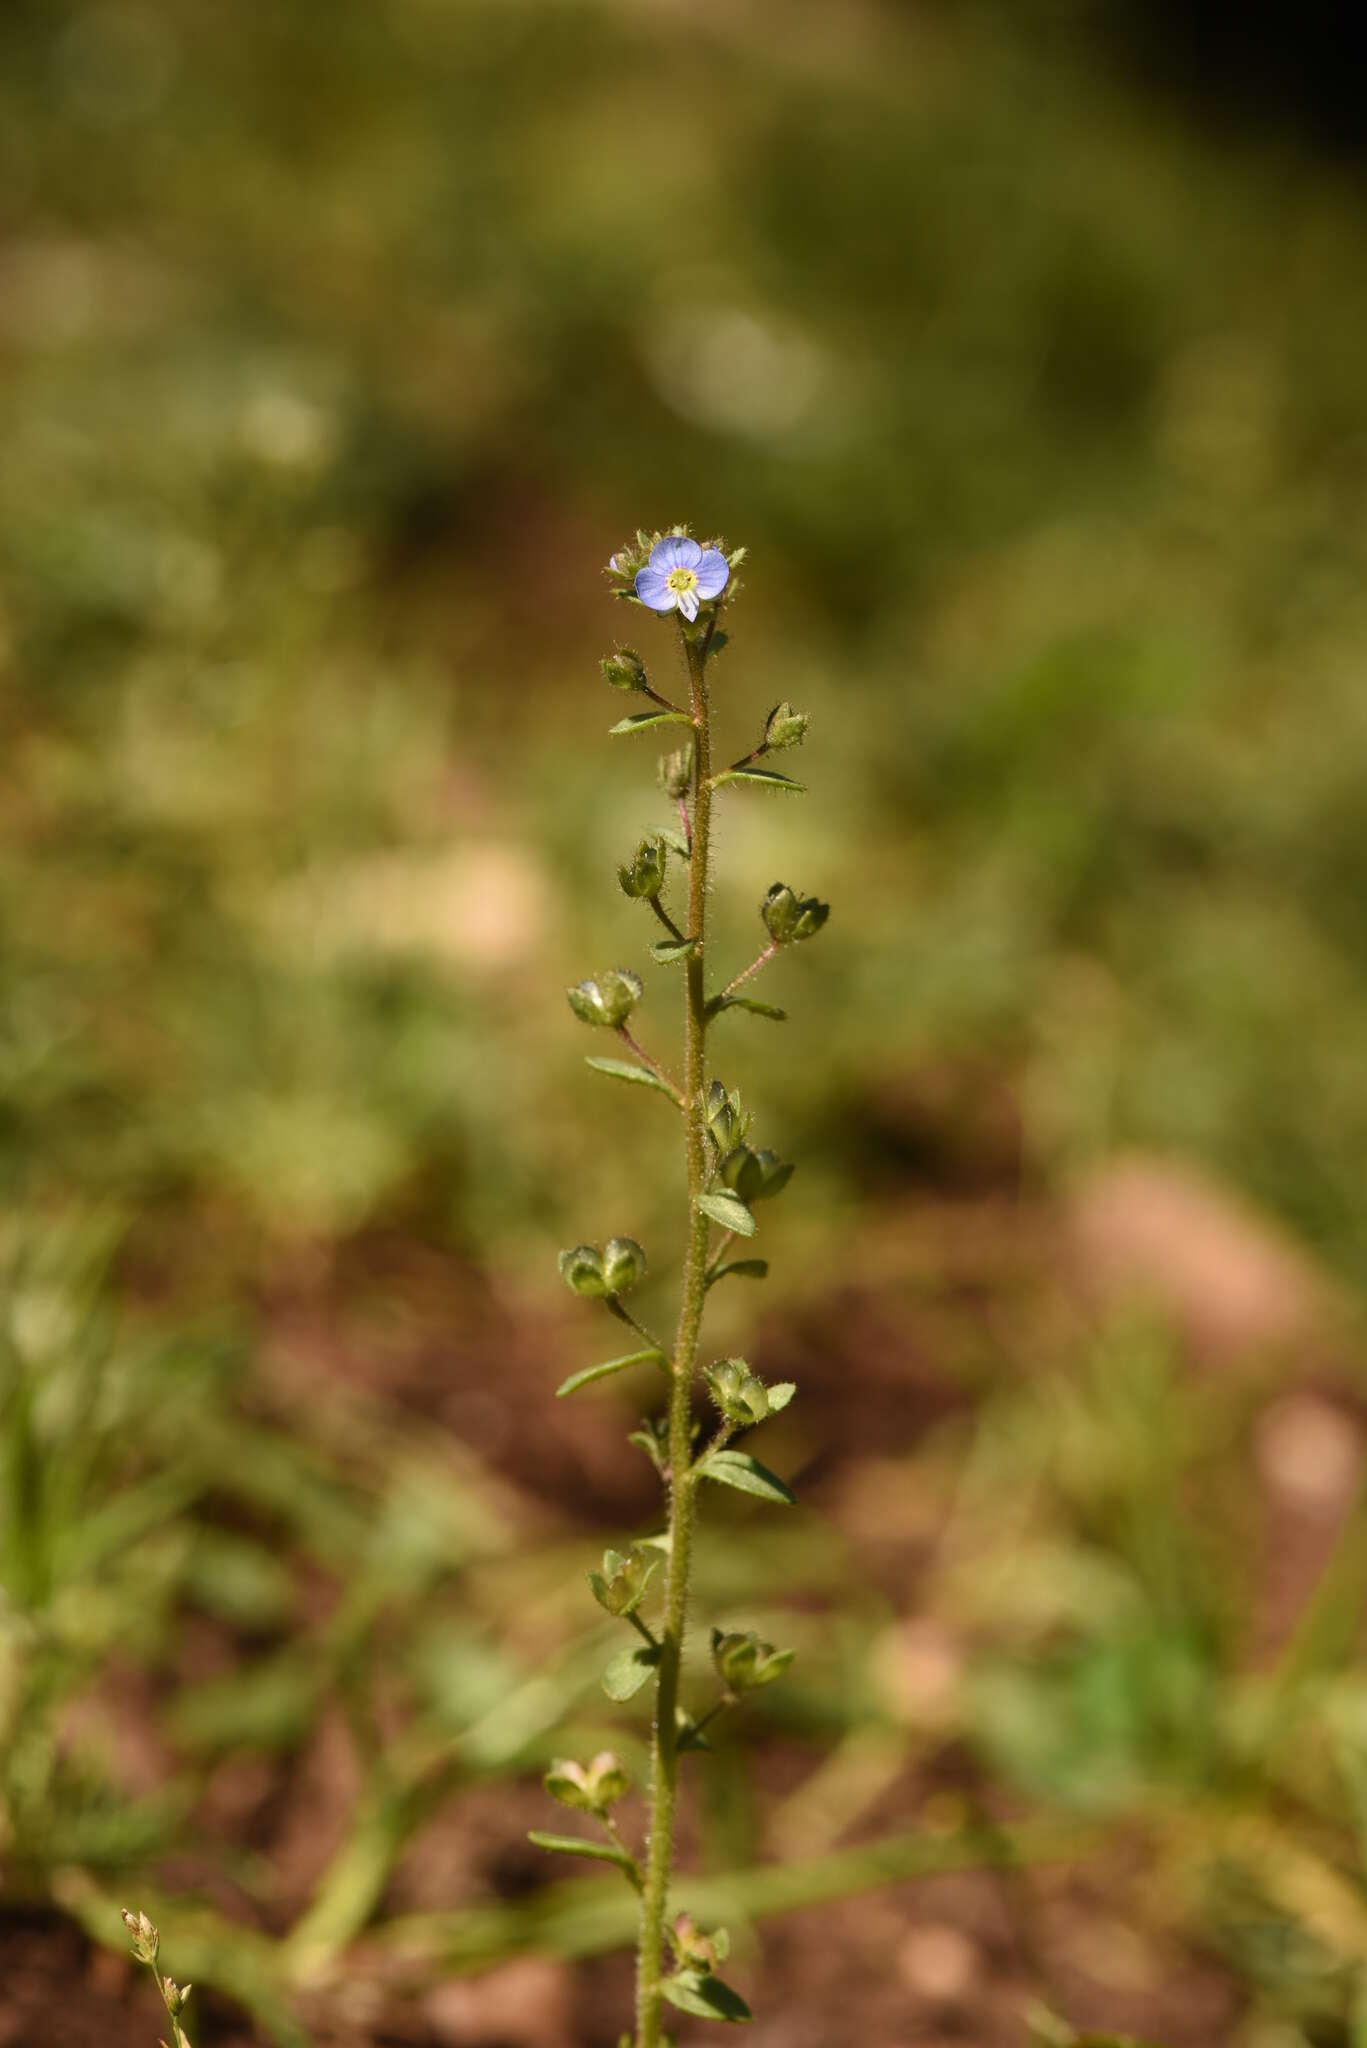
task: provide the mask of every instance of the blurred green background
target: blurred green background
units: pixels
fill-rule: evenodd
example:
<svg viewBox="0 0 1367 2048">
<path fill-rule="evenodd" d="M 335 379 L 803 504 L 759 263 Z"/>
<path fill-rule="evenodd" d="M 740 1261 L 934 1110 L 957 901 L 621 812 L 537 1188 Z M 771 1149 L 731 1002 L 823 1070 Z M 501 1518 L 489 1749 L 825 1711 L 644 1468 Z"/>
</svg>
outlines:
<svg viewBox="0 0 1367 2048">
<path fill-rule="evenodd" d="M 738 754 L 780 696 L 811 714 L 802 799 L 733 798 L 719 834 L 718 951 L 741 966 L 775 877 L 832 900 L 829 931 L 766 978 L 791 1022 L 727 1021 L 716 1054 L 800 1174 L 763 1233 L 778 1281 L 716 1298 L 716 1341 L 802 1383 L 780 1440 L 804 1507 L 784 1530 L 720 1510 L 704 1598 L 796 1637 L 800 1665 L 707 1779 L 689 1858 L 726 1892 L 761 2041 L 1019 2040 L 1029 2000 L 1078 2024 L 1263 2048 L 1367 2041 L 1367 1691 L 1355 1673 L 1364 1585 L 1360 1312 L 1366 1107 L 1367 201 L 1357 163 L 1304 105 L 1178 90 L 1160 22 L 1112 6 L 361 0 L 218 9 L 199 0 L 11 0 L 0 15 L 1 1251 L 7 1277 L 0 1407 L 0 2041 L 25 2039 L 60 1976 L 71 2043 L 154 2040 L 156 2015 L 109 1962 L 121 1900 L 157 1907 L 172 1969 L 204 1983 L 203 2042 L 613 2043 L 626 2006 L 618 1902 L 521 1854 L 544 1760 L 579 1741 L 641 1742 L 594 1690 L 603 1641 L 578 1590 L 597 1540 L 648 1524 L 652 1488 L 619 1439 L 631 1401 L 549 1402 L 596 1340 L 554 1279 L 558 1246 L 624 1229 L 649 1246 L 664 1317 L 681 1195 L 669 1119 L 584 1071 L 563 983 L 646 947 L 613 869 L 660 814 L 649 740 L 616 740 L 596 658 L 625 636 L 663 663 L 669 630 L 611 609 L 600 566 L 630 530 L 683 520 L 751 548 L 716 692 Z M 653 972 L 641 1034 L 667 1056 L 678 987 Z"/>
</svg>

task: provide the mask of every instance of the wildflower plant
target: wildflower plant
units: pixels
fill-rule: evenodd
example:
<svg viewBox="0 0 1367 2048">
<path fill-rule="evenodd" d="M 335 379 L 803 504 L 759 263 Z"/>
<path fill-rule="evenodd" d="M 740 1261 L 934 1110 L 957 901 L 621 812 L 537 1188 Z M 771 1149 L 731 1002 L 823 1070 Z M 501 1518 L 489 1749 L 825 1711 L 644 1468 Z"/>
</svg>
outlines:
<svg viewBox="0 0 1367 2048">
<path fill-rule="evenodd" d="M 801 744 L 808 721 L 786 701 L 770 711 L 755 746 L 725 767 L 715 766 L 709 664 L 726 641 L 721 622 L 746 550 L 697 542 L 680 526 L 663 535 L 642 533 L 611 558 L 607 574 L 617 598 L 670 620 L 682 659 L 687 701 L 678 703 L 655 687 L 640 653 L 622 647 L 601 664 L 608 684 L 647 701 L 611 728 L 612 736 L 654 732 L 675 742 L 659 764 L 658 783 L 670 816 L 619 865 L 618 883 L 662 928 L 650 950 L 655 965 L 682 977 L 683 1045 L 678 1077 L 636 1039 L 632 1022 L 645 990 L 638 974 L 622 966 L 599 972 L 568 990 L 570 1010 L 585 1025 L 612 1033 L 624 1057 L 589 1055 L 588 1064 L 604 1075 L 665 1095 L 680 1116 L 688 1202 L 678 1321 L 672 1345 L 655 1336 L 623 1302 L 646 1271 L 646 1254 L 632 1238 L 615 1236 L 562 1251 L 559 1268 L 568 1286 L 631 1329 L 635 1348 L 569 1377 L 559 1395 L 645 1363 L 663 1375 L 666 1403 L 630 1436 L 660 1474 L 665 1506 L 664 1529 L 623 1551 L 609 1549 L 588 1582 L 594 1598 L 629 1634 L 602 1677 L 609 1698 L 623 1703 L 652 1686 L 654 1699 L 645 1845 L 640 1855 L 625 1840 L 613 1811 L 630 1787 L 626 1771 L 613 1754 L 555 1763 L 544 1781 L 552 1798 L 596 1821 L 606 1839 L 535 1833 L 537 1844 L 613 1864 L 640 1897 L 635 2048 L 661 2048 L 664 2003 L 701 2019 L 747 2021 L 747 2005 L 717 1972 L 730 1947 L 724 1928 L 703 1935 L 686 1916 L 670 1916 L 681 1762 L 688 1753 L 708 1749 L 708 1728 L 746 1696 L 780 1678 L 793 1656 L 747 1631 L 711 1630 L 712 1699 L 695 1707 L 680 1696 L 695 1529 L 705 1481 L 780 1505 L 794 1501 L 788 1486 L 749 1451 L 749 1433 L 793 1400 L 792 1383 L 765 1384 L 741 1357 L 701 1363 L 706 1296 L 724 1279 L 766 1277 L 767 1261 L 730 1252 L 757 1232 L 756 1206 L 784 1190 L 794 1169 L 771 1149 L 753 1144 L 752 1116 L 712 1068 L 708 1050 L 713 1027 L 731 1010 L 781 1022 L 785 1012 L 740 991 L 780 950 L 813 937 L 826 921 L 829 906 L 775 881 L 757 907 L 764 940 L 756 957 L 719 987 L 711 987 L 707 923 L 713 808 L 719 797 L 758 788 L 795 794 L 803 785 L 768 765 L 768 757 Z"/>
</svg>

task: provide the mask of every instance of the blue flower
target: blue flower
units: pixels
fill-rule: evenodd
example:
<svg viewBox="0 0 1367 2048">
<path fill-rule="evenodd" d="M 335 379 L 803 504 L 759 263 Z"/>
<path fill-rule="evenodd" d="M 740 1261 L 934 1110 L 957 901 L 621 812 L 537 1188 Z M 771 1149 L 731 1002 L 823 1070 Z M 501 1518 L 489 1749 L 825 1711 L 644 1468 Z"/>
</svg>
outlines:
<svg viewBox="0 0 1367 2048">
<path fill-rule="evenodd" d="M 688 621 L 696 619 L 700 601 L 711 601 L 720 595 L 729 578 L 729 566 L 718 549 L 703 550 L 693 539 L 670 536 L 655 544 L 648 563 L 635 577 L 636 596 L 648 607 L 662 613 L 677 608 Z"/>
</svg>

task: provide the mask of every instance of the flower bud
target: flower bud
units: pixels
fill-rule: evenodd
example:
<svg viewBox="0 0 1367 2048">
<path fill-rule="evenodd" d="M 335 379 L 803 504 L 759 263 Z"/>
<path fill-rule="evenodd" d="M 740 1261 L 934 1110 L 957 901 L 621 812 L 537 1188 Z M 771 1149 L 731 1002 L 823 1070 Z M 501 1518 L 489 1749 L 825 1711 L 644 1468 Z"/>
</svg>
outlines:
<svg viewBox="0 0 1367 2048">
<path fill-rule="evenodd" d="M 562 1804 L 578 1810 L 602 1814 L 623 1797 L 630 1788 L 630 1778 L 620 1761 L 612 1752 L 600 1752 L 586 1767 L 569 1760 L 556 1760 L 542 1781 L 548 1793 Z"/>
<path fill-rule="evenodd" d="M 769 712 L 764 728 L 763 743 L 767 751 L 781 751 L 800 745 L 805 737 L 809 722 L 807 715 L 798 712 L 785 700 Z"/>
<path fill-rule="evenodd" d="M 743 1427 L 751 1426 L 766 1419 L 770 1411 L 767 1389 L 743 1359 L 729 1357 L 704 1370 L 704 1376 L 718 1408 L 726 1420 Z"/>
<path fill-rule="evenodd" d="M 647 685 L 647 672 L 640 656 L 633 648 L 623 648 L 603 659 L 600 665 L 604 677 L 611 687 L 628 692 L 643 691 Z"/>
<path fill-rule="evenodd" d="M 641 842 L 631 863 L 618 868 L 618 879 L 624 894 L 633 899 L 657 899 L 664 884 L 667 850 L 661 839 L 646 839 Z"/>
<path fill-rule="evenodd" d="M 779 945 L 799 942 L 812 936 L 824 925 L 829 915 L 829 906 L 814 898 L 799 899 L 787 884 L 777 883 L 771 887 L 760 908 L 761 917 L 772 939 Z"/>
<path fill-rule="evenodd" d="M 718 1080 L 713 1080 L 709 1087 L 705 1113 L 709 1132 L 720 1154 L 725 1155 L 734 1149 L 743 1138 L 751 1120 L 742 1111 L 739 1091 L 727 1092 Z"/>
<path fill-rule="evenodd" d="M 628 1237 L 612 1237 L 601 1253 L 595 1245 L 583 1244 L 561 1252 L 558 1261 L 561 1276 L 572 1291 L 586 1298 L 613 1297 L 636 1286 L 645 1274 L 646 1258 L 640 1245 Z"/>
<path fill-rule="evenodd" d="M 181 2011 L 193 1988 L 191 1984 L 180 1986 L 169 1975 L 164 1979 L 163 1996 L 167 2012 L 175 2016 Z"/>
<path fill-rule="evenodd" d="M 730 1952 L 730 1938 L 726 1928 L 718 1928 L 709 1936 L 702 1935 L 690 1915 L 684 1913 L 677 1916 L 673 1924 L 672 1944 L 681 1967 L 694 1969 L 706 1974 L 714 1970 L 717 1964 L 726 1960 Z"/>
<path fill-rule="evenodd" d="M 610 558 L 605 572 L 614 595 L 627 598 L 634 594 L 634 578 L 648 558 L 654 541 L 661 537 L 657 534 L 653 536 L 638 528 L 634 537 L 616 550 Z"/>
<path fill-rule="evenodd" d="M 570 1249 L 561 1251 L 558 1262 L 561 1276 L 572 1291 L 587 1298 L 602 1298 L 608 1293 L 603 1270 L 602 1256 L 597 1247 L 585 1243 Z"/>
<path fill-rule="evenodd" d="M 756 1152 L 742 1145 L 735 1147 L 721 1162 L 720 1173 L 723 1183 L 749 1205 L 759 1200 L 775 1196 L 785 1187 L 794 1170 L 793 1164 L 781 1161 L 773 1151 L 766 1149 Z"/>
<path fill-rule="evenodd" d="M 623 1236 L 609 1238 L 604 1249 L 603 1274 L 607 1294 L 614 1296 L 630 1290 L 639 1284 L 646 1271 L 646 1255 L 636 1240 Z"/>
<path fill-rule="evenodd" d="M 587 1577 L 595 1599 L 610 1615 L 623 1618 L 629 1616 L 639 1608 L 651 1578 L 659 1563 L 659 1555 L 640 1545 L 634 1545 L 625 1556 L 611 1549 L 604 1552 L 602 1572 L 590 1571 Z"/>
<path fill-rule="evenodd" d="M 132 1913 L 126 1909 L 121 1909 L 121 1917 L 132 1939 L 132 1952 L 137 1960 L 149 1964 L 155 1962 L 159 1945 L 159 1932 L 144 1912 Z"/>
<path fill-rule="evenodd" d="M 567 998 L 576 1017 L 588 1024 L 615 1027 L 625 1022 L 642 996 L 643 988 L 639 977 L 628 969 L 609 969 L 595 978 L 587 978 L 567 990 Z"/>
<path fill-rule="evenodd" d="M 675 800 L 686 797 L 691 789 L 693 762 L 693 743 L 689 741 L 676 751 L 660 758 L 657 771 L 659 783 L 666 795 Z"/>
<path fill-rule="evenodd" d="M 729 1692 L 738 1694 L 768 1685 L 778 1678 L 791 1662 L 795 1653 L 791 1650 L 776 1650 L 773 1645 L 762 1641 L 753 1631 L 725 1633 L 714 1627 L 711 1640 L 713 1661 L 718 1673 Z"/>
</svg>

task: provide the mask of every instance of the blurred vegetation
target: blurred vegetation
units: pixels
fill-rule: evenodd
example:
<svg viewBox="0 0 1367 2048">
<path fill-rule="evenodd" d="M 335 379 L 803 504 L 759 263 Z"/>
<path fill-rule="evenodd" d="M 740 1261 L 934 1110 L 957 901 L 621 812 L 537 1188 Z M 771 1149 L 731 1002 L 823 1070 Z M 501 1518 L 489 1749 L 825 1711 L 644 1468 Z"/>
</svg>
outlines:
<svg viewBox="0 0 1367 2048">
<path fill-rule="evenodd" d="M 560 1336 L 553 1250 L 612 1228 L 667 1246 L 679 1197 L 663 1113 L 585 1077 L 559 988 L 641 944 L 612 869 L 654 814 L 646 741 L 612 742 L 595 660 L 618 631 L 596 571 L 631 527 L 686 518 L 752 548 L 736 629 L 737 742 L 782 695 L 812 715 L 805 805 L 734 804 L 717 911 L 739 965 L 774 877 L 833 900 L 818 992 L 789 1026 L 723 1025 L 799 1184 L 766 1249 L 809 1304 L 871 1273 L 899 1202 L 937 1192 L 935 1140 L 897 1120 L 909 1075 L 997 1076 L 1020 1117 L 1023 1190 L 1046 1193 L 1126 1146 L 1193 1154 L 1287 1223 L 1353 1288 L 1367 1280 L 1367 845 L 1361 788 L 1367 733 L 1367 200 L 1352 169 L 1273 121 L 1218 129 L 1129 75 L 1083 5 L 550 4 L 548 0 L 357 0 L 226 10 L 195 0 L 13 0 L 0 14 L 0 939 L 0 1246 L 9 1278 L 0 1364 L 0 1856 L 17 1892 L 52 1895 L 117 1944 L 114 1880 L 196 1840 L 174 1954 L 182 1974 L 234 1987 L 287 2042 L 286 1988 L 368 1926 L 467 1967 L 544 1937 L 579 1955 L 622 1938 L 582 1883 L 394 1931 L 385 1888 L 431 1800 L 535 1767 L 598 1722 L 597 1641 L 563 1593 L 587 1552 L 573 1499 L 492 1475 L 468 1446 L 379 1394 L 282 1365 L 288 1353 L 430 1346 L 432 1376 L 500 1373 L 498 1308 L 537 1354 L 543 1397 L 579 1358 Z M 952 1732 L 1032 1815 L 1149 1816 L 1163 1845 L 1171 1919 L 1230 1956 L 1250 1999 L 1249 2041 L 1363 2039 L 1367 1704 L 1354 1671 L 1360 1509 L 1282 1665 L 1249 1671 L 1257 1563 L 1245 1457 L 1267 1380 L 1193 1388 L 1153 1331 L 1069 1332 L 1051 1356 L 958 1330 L 954 1390 L 976 1405 L 929 1434 L 916 1484 L 954 1508 L 932 1599 L 974 1645 Z M 785 1838 L 838 1858 L 841 1801 L 934 1747 L 884 1676 L 905 1594 L 870 1590 L 835 1522 L 709 1560 L 714 1601 L 762 1602 L 786 1573 L 814 1606 L 771 1732 L 826 1757 Z M 201 1802 L 224 1755 L 297 1753 L 337 1697 L 362 1769 L 348 1834 L 300 1919 L 277 1910 L 267 1858 L 241 1851 L 234 1915 L 212 1914 Z M 766 1862 L 740 1795 L 708 1820 L 708 1870 Z M 395 1240 L 437 1249 L 461 1284 L 387 1278 L 366 1247 Z M 868 1861 L 794 1883 L 811 1900 L 878 1879 Z M 642 1017 L 663 1043 L 674 988 L 656 972 Z M 899 1837 L 886 1872 L 934 1856 L 923 1830 Z M 750 1298 L 717 1306 L 737 1342 L 756 1314 Z M 763 1911 L 765 1872 L 727 1910 Z M 628 1141 L 651 1169 L 616 1184 Z M 129 1771 L 127 1716 L 152 1746 Z"/>
</svg>

